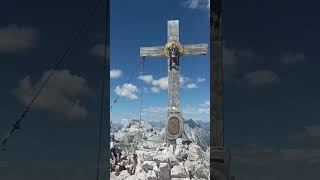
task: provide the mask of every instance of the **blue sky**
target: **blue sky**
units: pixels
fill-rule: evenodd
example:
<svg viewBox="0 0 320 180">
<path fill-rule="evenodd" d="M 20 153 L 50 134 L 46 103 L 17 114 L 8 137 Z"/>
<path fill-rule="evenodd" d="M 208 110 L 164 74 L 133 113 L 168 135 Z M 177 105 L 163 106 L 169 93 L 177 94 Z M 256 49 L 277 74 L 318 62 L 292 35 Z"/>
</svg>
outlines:
<svg viewBox="0 0 320 180">
<path fill-rule="evenodd" d="M 142 88 L 144 89 L 142 96 L 143 100 L 143 114 L 142 118 L 151 121 L 164 121 L 166 116 L 167 98 L 167 63 L 166 58 L 146 58 L 144 75 L 147 79 L 144 81 L 138 79 L 142 69 L 139 65 L 140 58 L 139 47 L 159 46 L 164 45 L 167 41 L 167 20 L 179 20 L 180 24 L 180 42 L 183 44 L 195 44 L 204 43 L 209 44 L 210 35 L 209 28 L 209 9 L 203 4 L 203 9 L 191 9 L 189 2 L 179 1 L 157 1 L 153 2 L 149 1 L 138 2 L 132 1 L 128 2 L 127 6 L 136 8 L 128 9 L 123 9 L 122 2 L 116 1 L 112 1 L 111 6 L 111 34 L 110 49 L 111 67 L 110 104 L 120 93 L 120 98 L 111 111 L 113 121 L 120 121 L 125 118 L 130 119 L 139 117 L 141 92 Z M 200 56 L 182 57 L 180 73 L 182 79 L 181 100 L 181 105 L 183 116 L 187 119 L 191 118 L 195 120 L 209 121 L 209 114 L 210 84 L 209 53 L 205 56 Z M 124 86 L 125 82 L 129 85 Z"/>
</svg>

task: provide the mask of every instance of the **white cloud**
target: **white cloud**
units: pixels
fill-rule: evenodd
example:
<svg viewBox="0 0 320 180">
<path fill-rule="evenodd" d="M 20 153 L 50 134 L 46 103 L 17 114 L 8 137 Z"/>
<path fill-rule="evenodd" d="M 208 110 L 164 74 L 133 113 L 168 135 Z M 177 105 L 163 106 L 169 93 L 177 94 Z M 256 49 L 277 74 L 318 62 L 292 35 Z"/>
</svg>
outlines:
<svg viewBox="0 0 320 180">
<path fill-rule="evenodd" d="M 166 117 L 167 113 L 167 107 L 157 107 L 152 106 L 144 108 L 142 110 L 142 118 L 149 121 L 164 121 Z"/>
<path fill-rule="evenodd" d="M 207 79 L 204 78 L 197 78 L 197 82 L 203 82 Z"/>
<path fill-rule="evenodd" d="M 153 82 L 154 80 L 152 75 L 141 75 L 137 78 L 140 80 L 144 80 L 143 81 L 149 84 Z"/>
<path fill-rule="evenodd" d="M 110 70 L 110 77 L 111 79 L 118 78 L 122 76 L 122 71 L 120 70 L 113 69 L 115 70 Z"/>
<path fill-rule="evenodd" d="M 250 85 L 257 85 L 255 86 L 261 85 L 270 84 L 277 80 L 278 78 L 277 74 L 269 70 L 260 70 L 253 72 L 249 73 L 244 76 L 244 80 Z"/>
<path fill-rule="evenodd" d="M 205 114 L 210 114 L 210 110 L 209 108 L 199 107 L 186 107 L 188 108 L 184 108 L 183 111 L 184 114 L 192 115 L 194 116 L 199 115 L 204 113 Z"/>
<path fill-rule="evenodd" d="M 159 93 L 160 92 L 160 88 L 156 87 L 152 87 L 151 90 L 153 93 Z"/>
<path fill-rule="evenodd" d="M 291 64 L 303 62 L 305 60 L 305 56 L 304 53 L 299 53 L 295 54 L 291 53 L 286 53 L 280 58 L 282 59 L 280 59 L 282 63 L 287 64 Z"/>
<path fill-rule="evenodd" d="M 138 99 L 138 96 L 135 94 L 138 92 L 138 88 L 134 85 L 129 83 L 125 83 L 122 87 L 118 86 L 116 87 L 115 91 L 117 95 L 125 97 L 130 100 L 134 100 Z"/>
<path fill-rule="evenodd" d="M 182 5 L 186 7 L 195 10 L 193 9 L 209 10 L 210 6 L 210 0 L 187 0 L 183 2 Z"/>
<path fill-rule="evenodd" d="M 180 85 L 182 86 L 186 83 L 190 81 L 191 81 L 191 79 L 187 77 L 181 76 L 180 77 Z"/>
<path fill-rule="evenodd" d="M 148 84 L 152 84 L 153 86 L 153 92 L 158 92 L 158 90 L 167 90 L 168 88 L 168 76 L 162 77 L 158 79 L 154 79 L 152 75 L 140 75 L 138 78 L 138 79 L 143 81 Z M 186 77 L 180 76 L 180 86 L 182 87 L 186 82 L 190 81 L 190 78 Z M 152 91 L 152 88 L 151 89 Z"/>
<path fill-rule="evenodd" d="M 186 87 L 189 89 L 194 89 L 199 87 L 194 83 L 189 83 L 191 84 L 187 84 Z"/>
<path fill-rule="evenodd" d="M 186 107 L 181 107 L 182 115 L 183 113 L 184 118 L 189 119 L 200 120 L 205 121 L 209 121 L 210 117 L 210 102 L 208 101 L 206 101 L 195 107 L 191 107 L 185 106 Z M 148 107 L 143 108 L 142 113 L 143 119 L 149 120 L 152 121 L 161 121 L 165 120 L 167 113 L 167 107 L 163 107 L 152 106 Z"/>
<path fill-rule="evenodd" d="M 48 111 L 54 113 L 59 116 L 67 120 L 81 120 L 86 118 L 88 114 L 88 111 L 85 106 L 81 105 L 80 101 L 80 97 L 85 96 L 92 96 L 92 90 L 88 87 L 87 82 L 85 79 L 79 76 L 71 74 L 68 70 L 60 70 L 56 71 L 35 102 L 32 108 Z M 19 81 L 18 86 L 14 91 L 17 98 L 22 104 L 27 105 L 35 95 L 39 88 L 46 79 L 51 71 L 45 71 L 39 81 L 33 84 L 30 77 L 28 76 L 23 79 Z"/>
<path fill-rule="evenodd" d="M 182 112 L 186 118 L 190 118 L 196 120 L 209 121 L 210 117 L 210 102 L 208 101 L 206 101 L 202 103 L 195 107 L 188 106 L 183 108 L 182 107 Z"/>
<path fill-rule="evenodd" d="M 205 102 L 199 105 L 202 107 L 210 107 L 210 101 L 205 101 Z"/>
<path fill-rule="evenodd" d="M 2 52 L 6 53 L 21 52 L 31 48 L 35 45 L 37 37 L 37 33 L 35 29 L 28 27 L 20 26 L 13 24 L 14 25 L 10 25 L 0 28 L 0 53 Z"/>
<path fill-rule="evenodd" d="M 168 89 L 168 77 L 166 76 L 167 77 L 163 77 L 157 80 L 153 80 L 152 83 L 154 86 L 158 86 L 160 89 L 164 90 Z"/>
<path fill-rule="evenodd" d="M 150 106 L 152 107 L 148 107 L 144 109 L 143 110 L 144 113 L 166 113 L 167 112 L 167 108 L 165 107 L 156 107 Z"/>
</svg>

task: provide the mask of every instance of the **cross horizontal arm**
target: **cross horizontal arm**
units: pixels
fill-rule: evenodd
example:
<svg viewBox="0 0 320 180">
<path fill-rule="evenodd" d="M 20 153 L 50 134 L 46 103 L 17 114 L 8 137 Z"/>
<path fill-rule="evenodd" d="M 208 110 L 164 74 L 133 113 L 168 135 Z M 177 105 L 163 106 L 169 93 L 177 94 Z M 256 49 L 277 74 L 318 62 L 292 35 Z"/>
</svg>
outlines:
<svg viewBox="0 0 320 180">
<path fill-rule="evenodd" d="M 164 48 L 164 46 L 156 46 L 154 47 L 141 47 L 140 50 L 140 57 L 164 57 L 165 55 L 163 50 Z"/>
<path fill-rule="evenodd" d="M 208 51 L 208 45 L 206 44 L 191 44 L 189 45 L 183 45 L 183 55 L 206 55 Z"/>
</svg>

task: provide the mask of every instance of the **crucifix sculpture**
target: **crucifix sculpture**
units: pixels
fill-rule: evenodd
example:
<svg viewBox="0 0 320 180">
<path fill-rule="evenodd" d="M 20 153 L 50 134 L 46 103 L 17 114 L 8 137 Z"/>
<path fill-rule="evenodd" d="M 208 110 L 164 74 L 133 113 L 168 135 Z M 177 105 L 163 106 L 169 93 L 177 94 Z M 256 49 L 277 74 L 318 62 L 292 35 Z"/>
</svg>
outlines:
<svg viewBox="0 0 320 180">
<path fill-rule="evenodd" d="M 181 114 L 180 105 L 180 82 L 179 69 L 180 65 L 179 61 L 181 56 L 192 55 L 206 55 L 208 51 L 208 44 L 198 44 L 184 45 L 180 44 L 179 39 L 179 20 L 172 20 L 167 22 L 167 43 L 165 46 L 145 47 L 140 47 L 140 57 L 167 57 L 168 61 L 168 108 L 167 115 L 166 124 L 165 128 L 167 141 L 170 143 L 174 143 L 176 139 L 182 136 L 183 132 L 183 119 Z"/>
</svg>

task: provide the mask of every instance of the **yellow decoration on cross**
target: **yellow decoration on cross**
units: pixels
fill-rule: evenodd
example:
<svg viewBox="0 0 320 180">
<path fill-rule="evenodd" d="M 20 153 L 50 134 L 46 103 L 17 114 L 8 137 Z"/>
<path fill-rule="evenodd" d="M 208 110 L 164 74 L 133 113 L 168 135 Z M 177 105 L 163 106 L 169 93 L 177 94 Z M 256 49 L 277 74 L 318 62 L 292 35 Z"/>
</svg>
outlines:
<svg viewBox="0 0 320 180">
<path fill-rule="evenodd" d="M 175 40 L 171 40 L 173 41 L 169 41 L 164 47 L 164 54 L 168 57 L 170 57 L 169 50 L 169 48 L 173 46 L 174 44 L 178 49 L 178 54 L 180 57 L 183 53 L 183 48 L 181 44 L 177 41 Z"/>
</svg>

